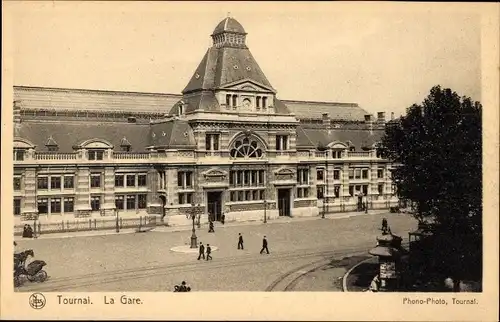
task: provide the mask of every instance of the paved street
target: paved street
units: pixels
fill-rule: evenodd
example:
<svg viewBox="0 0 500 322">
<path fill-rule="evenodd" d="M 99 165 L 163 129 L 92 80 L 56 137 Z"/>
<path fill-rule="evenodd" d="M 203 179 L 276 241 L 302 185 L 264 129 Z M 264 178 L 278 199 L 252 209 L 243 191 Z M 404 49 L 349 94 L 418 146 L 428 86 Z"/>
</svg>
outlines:
<svg viewBox="0 0 500 322">
<path fill-rule="evenodd" d="M 190 231 L 168 232 L 157 231 L 135 234 L 119 234 L 102 236 L 24 240 L 18 242 L 17 250 L 32 248 L 35 252 L 35 258 L 45 260 L 50 279 L 43 283 L 25 284 L 17 291 L 171 291 L 174 284 L 186 280 L 195 291 L 263 291 L 276 281 L 312 263 L 366 251 L 375 245 L 382 217 L 387 217 L 393 233 L 400 235 L 406 240 L 408 231 L 415 229 L 417 223 L 410 216 L 402 214 L 369 215 L 337 219 L 318 219 L 240 226 L 215 226 L 215 234 L 209 234 L 205 228 L 197 232 L 198 240 L 219 247 L 213 254 L 213 261 L 196 261 L 196 255 L 172 252 L 170 247 L 189 244 Z M 259 255 L 263 235 L 268 238 L 271 255 Z M 244 236 L 245 251 L 236 250 L 238 232 Z M 297 284 L 297 290 L 311 290 L 302 281 Z M 327 279 L 323 273 L 321 279 Z"/>
</svg>

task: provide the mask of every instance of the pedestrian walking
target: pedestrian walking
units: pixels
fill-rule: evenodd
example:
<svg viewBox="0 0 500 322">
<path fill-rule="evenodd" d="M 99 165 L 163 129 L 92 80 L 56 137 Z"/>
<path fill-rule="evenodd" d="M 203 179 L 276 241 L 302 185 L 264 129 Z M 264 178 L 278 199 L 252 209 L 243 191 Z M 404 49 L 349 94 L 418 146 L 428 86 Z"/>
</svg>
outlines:
<svg viewBox="0 0 500 322">
<path fill-rule="evenodd" d="M 385 231 L 383 232 L 387 231 L 388 225 L 387 219 L 385 218 L 383 218 L 382 221 L 382 231 Z"/>
<path fill-rule="evenodd" d="M 238 245 L 238 249 L 242 249 L 242 250 L 244 249 L 243 242 L 243 238 L 240 232 L 239 234 Z"/>
<path fill-rule="evenodd" d="M 205 248 L 202 242 L 200 242 L 199 251 L 198 261 L 201 258 L 205 259 Z"/>
<path fill-rule="evenodd" d="M 267 253 L 268 254 L 269 254 L 268 245 L 268 243 L 265 235 L 263 238 L 263 245 L 261 250 L 260 253 L 261 255 L 264 251 L 264 249 Z"/>
<path fill-rule="evenodd" d="M 211 248 L 209 244 L 207 244 L 206 251 L 206 256 L 207 254 L 206 260 L 208 261 L 209 259 L 212 260 L 211 253 Z"/>
<path fill-rule="evenodd" d="M 207 232 L 212 233 L 216 232 L 214 230 L 214 226 L 213 221 L 210 221 L 209 224 L 209 231 Z"/>
<path fill-rule="evenodd" d="M 221 217 L 221 222 L 224 226 L 225 222 L 225 214 L 223 213 Z"/>
</svg>

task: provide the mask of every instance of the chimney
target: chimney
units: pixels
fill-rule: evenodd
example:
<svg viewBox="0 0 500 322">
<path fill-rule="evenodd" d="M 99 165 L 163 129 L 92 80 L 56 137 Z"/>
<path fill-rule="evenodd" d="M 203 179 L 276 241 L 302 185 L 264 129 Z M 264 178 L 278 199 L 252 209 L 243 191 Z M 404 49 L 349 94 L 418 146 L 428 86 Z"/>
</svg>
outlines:
<svg viewBox="0 0 500 322">
<path fill-rule="evenodd" d="M 373 134 L 373 124 L 372 115 L 370 114 L 365 114 L 364 116 L 365 122 L 368 126 L 370 133 L 370 135 Z"/>
<path fill-rule="evenodd" d="M 377 121 L 380 122 L 385 122 L 385 112 L 378 112 L 377 115 Z"/>
<path fill-rule="evenodd" d="M 323 125 L 326 125 L 329 130 L 331 124 L 331 120 L 328 114 L 329 113 L 323 113 L 322 116 Z"/>
<path fill-rule="evenodd" d="M 394 117 L 394 112 L 391 112 L 391 120 L 394 120 L 395 116 Z"/>
<path fill-rule="evenodd" d="M 13 102 L 13 115 L 14 123 L 17 124 L 21 123 L 21 102 L 16 100 L 16 101 Z"/>
</svg>

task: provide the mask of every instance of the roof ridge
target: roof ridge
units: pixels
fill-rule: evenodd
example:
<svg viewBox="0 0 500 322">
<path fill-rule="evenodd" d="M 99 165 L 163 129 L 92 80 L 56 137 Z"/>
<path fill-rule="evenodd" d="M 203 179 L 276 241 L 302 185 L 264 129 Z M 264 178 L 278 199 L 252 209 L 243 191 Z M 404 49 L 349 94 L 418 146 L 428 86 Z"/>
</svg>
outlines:
<svg viewBox="0 0 500 322">
<path fill-rule="evenodd" d="M 360 107 L 358 103 L 354 103 L 346 102 L 345 103 L 341 102 L 336 102 L 320 101 L 300 100 L 291 100 L 283 99 L 282 102 L 299 103 L 318 104 L 340 105 L 348 105 L 354 107 Z"/>
<path fill-rule="evenodd" d="M 80 92 L 90 93 L 89 92 L 105 94 L 127 94 L 136 95 L 149 96 L 154 95 L 177 97 L 182 97 L 182 94 L 165 93 L 155 92 L 146 92 L 130 91 L 108 90 L 95 89 L 73 88 L 51 87 L 38 86 L 34 86 L 14 85 L 13 88 L 23 90 L 34 90 L 57 91 Z"/>
</svg>

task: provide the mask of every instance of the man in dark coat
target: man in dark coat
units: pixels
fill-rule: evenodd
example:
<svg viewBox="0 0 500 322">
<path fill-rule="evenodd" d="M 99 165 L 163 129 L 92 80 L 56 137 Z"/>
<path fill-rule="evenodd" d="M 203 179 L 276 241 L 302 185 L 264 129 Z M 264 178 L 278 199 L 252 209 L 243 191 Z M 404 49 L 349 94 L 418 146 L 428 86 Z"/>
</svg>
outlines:
<svg viewBox="0 0 500 322">
<path fill-rule="evenodd" d="M 211 253 L 211 248 L 209 244 L 207 244 L 206 251 L 206 256 L 207 254 L 206 260 L 208 261 L 209 259 L 212 260 Z"/>
<path fill-rule="evenodd" d="M 198 261 L 201 258 L 205 259 L 205 248 L 202 242 L 200 242 L 199 251 Z"/>
<path fill-rule="evenodd" d="M 210 221 L 209 224 L 209 231 L 208 231 L 209 233 L 214 232 L 214 226 L 213 221 Z"/>
<path fill-rule="evenodd" d="M 265 235 L 263 238 L 263 245 L 261 250 L 260 253 L 261 255 L 264 251 L 265 249 L 268 255 L 269 254 L 268 245 L 268 243 Z"/>
<path fill-rule="evenodd" d="M 385 218 L 383 218 L 382 221 L 382 231 L 385 231 L 383 232 L 387 231 L 388 225 L 387 219 Z"/>
<path fill-rule="evenodd" d="M 241 234 L 242 233 L 239 233 L 238 248 L 238 249 L 242 249 L 242 250 L 244 249 L 243 244 L 243 238 Z"/>
</svg>

